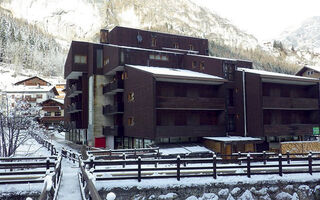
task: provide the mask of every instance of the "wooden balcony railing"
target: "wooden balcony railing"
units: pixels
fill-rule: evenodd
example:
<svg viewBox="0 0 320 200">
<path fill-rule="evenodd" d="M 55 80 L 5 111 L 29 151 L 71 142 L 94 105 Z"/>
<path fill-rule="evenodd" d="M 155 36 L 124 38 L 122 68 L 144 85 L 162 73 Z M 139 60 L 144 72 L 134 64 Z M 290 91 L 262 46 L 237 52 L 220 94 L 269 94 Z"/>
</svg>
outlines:
<svg viewBox="0 0 320 200">
<path fill-rule="evenodd" d="M 158 97 L 157 98 L 157 108 L 168 108 L 173 109 L 177 108 L 192 109 L 201 109 L 224 110 L 225 108 L 225 102 L 224 98 L 211 98 L 191 97 L 164 97 L 160 96 Z"/>
<path fill-rule="evenodd" d="M 267 135 L 281 136 L 282 135 L 312 135 L 313 133 L 313 127 L 319 127 L 319 124 L 267 124 L 269 125 L 264 125 L 264 134 Z"/>
<path fill-rule="evenodd" d="M 319 107 L 318 99 L 312 98 L 296 98 L 276 97 L 270 97 L 264 96 L 263 99 L 263 108 L 266 109 L 312 109 L 316 110 L 320 108 Z"/>
<path fill-rule="evenodd" d="M 192 136 L 196 137 L 213 136 L 224 136 L 225 134 L 225 126 L 223 125 L 191 125 L 187 126 L 157 126 L 156 131 L 158 137 L 172 137 L 177 136 L 177 137 L 181 136 L 188 137 Z"/>
</svg>

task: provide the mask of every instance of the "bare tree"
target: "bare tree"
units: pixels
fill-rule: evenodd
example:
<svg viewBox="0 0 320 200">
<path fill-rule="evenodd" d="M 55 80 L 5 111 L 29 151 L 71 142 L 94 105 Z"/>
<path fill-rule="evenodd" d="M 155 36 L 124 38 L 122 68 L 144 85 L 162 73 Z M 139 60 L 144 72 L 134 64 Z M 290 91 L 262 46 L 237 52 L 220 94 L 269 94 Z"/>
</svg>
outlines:
<svg viewBox="0 0 320 200">
<path fill-rule="evenodd" d="M 7 97 L 2 105 L 5 105 L 0 110 L 1 111 L 0 116 L 0 157 L 9 157 L 14 155 L 19 146 L 31 137 L 30 134 L 31 131 L 41 131 L 41 128 L 36 120 L 39 114 L 39 107 L 35 106 L 31 106 L 28 102 L 21 100 L 16 101 L 12 105 L 13 100 L 9 101 Z"/>
</svg>

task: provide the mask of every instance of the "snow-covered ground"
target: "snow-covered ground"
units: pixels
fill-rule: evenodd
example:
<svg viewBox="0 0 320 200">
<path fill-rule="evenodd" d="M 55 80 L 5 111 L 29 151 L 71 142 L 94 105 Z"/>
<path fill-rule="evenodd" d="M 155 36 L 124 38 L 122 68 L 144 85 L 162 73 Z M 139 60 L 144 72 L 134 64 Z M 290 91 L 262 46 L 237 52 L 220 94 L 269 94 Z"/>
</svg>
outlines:
<svg viewBox="0 0 320 200">
<path fill-rule="evenodd" d="M 66 158 L 62 158 L 62 170 L 63 174 L 59 192 L 58 197 L 59 200 L 76 200 L 81 199 L 80 193 L 80 189 L 78 181 L 78 174 L 79 170 L 77 161 L 74 163 Z M 20 146 L 17 150 L 15 157 L 46 157 L 51 156 L 51 153 L 34 139 L 30 137 L 27 141 Z M 15 185 L 17 184 L 5 185 L 0 185 L 0 194 L 13 193 L 26 194 L 30 194 L 33 192 L 41 192 L 43 187 L 43 183 L 35 183 L 31 184 L 23 184 Z M 55 146 L 58 152 L 60 153 L 62 148 L 63 148 L 76 152 L 78 151 L 68 146 L 69 142 L 64 141 L 64 133 L 58 133 L 57 131 L 49 132 L 48 140 L 52 142 Z"/>
</svg>

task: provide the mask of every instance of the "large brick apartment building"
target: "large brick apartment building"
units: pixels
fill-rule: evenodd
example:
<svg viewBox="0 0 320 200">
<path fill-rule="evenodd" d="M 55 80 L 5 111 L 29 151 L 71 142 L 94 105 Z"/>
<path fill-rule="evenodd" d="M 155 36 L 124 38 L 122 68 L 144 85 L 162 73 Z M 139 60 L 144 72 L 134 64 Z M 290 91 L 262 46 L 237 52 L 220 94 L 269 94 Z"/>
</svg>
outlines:
<svg viewBox="0 0 320 200">
<path fill-rule="evenodd" d="M 67 139 L 77 142 L 85 143 L 91 146 L 97 146 L 109 148 L 123 148 L 144 147 L 151 143 L 166 143 L 191 142 L 209 140 L 218 140 L 227 136 L 242 136 L 241 140 L 236 141 L 247 142 L 261 140 L 256 149 L 261 150 L 275 148 L 279 141 L 290 140 L 303 140 L 312 135 L 313 128 L 319 126 L 319 81 L 315 78 L 309 78 L 262 71 L 252 69 L 252 62 L 248 61 L 208 56 L 208 39 L 203 39 L 135 29 L 122 27 L 116 27 L 109 32 L 105 30 L 101 31 L 100 43 L 95 43 L 72 41 L 65 65 L 65 77 L 67 81 L 65 104 L 65 121 L 69 131 L 66 135 Z M 230 145 L 230 151 L 235 151 L 239 145 Z"/>
</svg>

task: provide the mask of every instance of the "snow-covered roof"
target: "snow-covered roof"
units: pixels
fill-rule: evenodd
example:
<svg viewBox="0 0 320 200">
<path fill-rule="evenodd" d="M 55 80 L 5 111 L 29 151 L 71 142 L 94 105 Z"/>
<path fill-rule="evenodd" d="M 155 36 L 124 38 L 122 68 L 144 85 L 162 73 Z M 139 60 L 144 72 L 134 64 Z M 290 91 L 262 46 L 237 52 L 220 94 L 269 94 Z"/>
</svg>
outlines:
<svg viewBox="0 0 320 200">
<path fill-rule="evenodd" d="M 64 104 L 64 99 L 52 98 L 45 100 L 40 103 L 43 103 L 47 101 L 52 100 L 57 102 L 61 104 Z"/>
<path fill-rule="evenodd" d="M 270 78 L 274 78 L 295 79 L 301 81 L 319 81 L 319 79 L 307 77 L 304 77 L 292 75 L 281 73 L 267 71 L 254 69 L 242 68 L 237 68 L 238 71 L 244 71 L 248 73 L 252 73 L 261 75 L 263 77 Z"/>
<path fill-rule="evenodd" d="M 207 58 L 211 58 L 215 59 L 228 61 L 232 61 L 236 62 L 237 61 L 252 62 L 253 61 L 248 60 L 240 59 L 227 58 L 223 57 L 210 56 L 206 55 L 190 54 L 186 54 L 189 56 L 193 56 Z"/>
<path fill-rule="evenodd" d="M 259 138 L 248 137 L 236 136 L 229 136 L 225 137 L 203 137 L 204 139 L 216 141 L 221 142 L 238 142 L 255 141 L 261 141 L 261 139 Z"/>
<path fill-rule="evenodd" d="M 48 92 L 52 90 L 55 90 L 55 86 L 30 86 L 18 85 L 16 86 L 9 87 L 3 92 L 12 93 L 22 93 L 26 92 L 35 93 L 39 93 Z"/>
<path fill-rule="evenodd" d="M 152 67 L 136 65 L 127 65 L 125 66 L 133 68 L 157 75 L 160 75 L 176 77 L 184 78 L 188 78 L 205 79 L 219 81 L 224 81 L 226 80 L 220 77 L 207 74 L 203 73 L 196 72 L 184 69 L 169 68 L 159 67 Z"/>
</svg>

